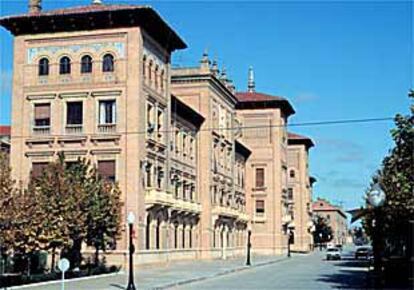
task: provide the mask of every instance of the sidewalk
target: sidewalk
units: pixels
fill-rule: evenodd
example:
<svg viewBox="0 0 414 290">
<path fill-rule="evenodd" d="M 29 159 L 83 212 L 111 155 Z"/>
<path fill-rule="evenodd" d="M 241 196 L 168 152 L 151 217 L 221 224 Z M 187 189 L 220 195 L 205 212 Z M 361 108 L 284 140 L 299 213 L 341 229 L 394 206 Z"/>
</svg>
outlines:
<svg viewBox="0 0 414 290">
<path fill-rule="evenodd" d="M 279 262 L 288 259 L 284 256 L 252 256 L 252 267 L 245 266 L 245 257 L 223 260 L 200 260 L 192 261 L 172 262 L 167 265 L 156 265 L 143 269 L 135 270 L 135 283 L 138 289 L 167 289 L 197 281 L 205 280 L 211 278 L 266 265 Z M 108 290 L 125 289 L 128 277 L 124 272 L 119 274 L 90 278 L 79 280 L 68 280 L 65 286 L 65 290 Z M 28 285 L 21 287 L 13 287 L 7 289 L 54 290 L 60 289 L 60 283 L 55 281 L 44 284 L 39 284 L 30 286 Z"/>
</svg>

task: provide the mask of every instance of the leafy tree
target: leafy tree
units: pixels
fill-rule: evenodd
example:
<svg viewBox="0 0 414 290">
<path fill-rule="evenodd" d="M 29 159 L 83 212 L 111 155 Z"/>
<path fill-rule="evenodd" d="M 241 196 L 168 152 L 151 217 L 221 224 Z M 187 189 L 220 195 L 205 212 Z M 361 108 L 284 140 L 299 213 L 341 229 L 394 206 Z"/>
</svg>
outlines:
<svg viewBox="0 0 414 290">
<path fill-rule="evenodd" d="M 403 254 L 404 249 L 409 245 L 409 220 L 413 219 L 414 213 L 414 105 L 411 103 L 410 112 L 406 117 L 398 113 L 395 118 L 395 128 L 391 130 L 391 135 L 394 141 L 394 146 L 387 156 L 383 160 L 381 168 L 373 178 L 371 186 L 375 183 L 379 183 L 386 196 L 385 204 L 381 208 L 377 209 L 375 224 L 377 225 L 376 232 L 379 237 L 383 237 L 382 243 L 386 243 L 389 251 L 399 254 Z M 374 212 L 372 211 L 365 215 L 364 226 L 368 234 L 372 237 L 374 232 L 373 227 Z M 414 93 L 411 89 L 409 96 L 412 101 L 414 97 Z"/>
<path fill-rule="evenodd" d="M 313 233 L 314 241 L 317 244 L 327 243 L 333 239 L 333 232 L 331 226 L 329 226 L 329 223 L 326 218 L 323 217 L 319 215 L 316 215 L 314 220 L 315 230 Z"/>
<path fill-rule="evenodd" d="M 11 177 L 11 171 L 9 165 L 9 160 L 8 155 L 4 152 L 0 150 L 0 209 L 1 207 L 0 216 L 0 253 L 3 259 L 7 265 L 7 257 L 10 253 L 13 247 L 15 240 L 14 229 L 13 225 L 14 221 L 13 217 L 14 217 L 15 200 L 13 199 L 13 195 L 15 183 Z"/>
<path fill-rule="evenodd" d="M 121 208 L 122 204 L 120 200 L 121 193 L 117 184 L 107 181 L 102 180 L 96 173 L 91 175 L 89 185 L 88 206 L 87 210 L 88 214 L 87 223 L 87 234 L 86 241 L 87 245 L 95 248 L 95 265 L 99 265 L 99 250 L 106 251 L 107 247 L 112 248 L 116 245 L 116 240 L 119 236 L 121 231 Z"/>
</svg>

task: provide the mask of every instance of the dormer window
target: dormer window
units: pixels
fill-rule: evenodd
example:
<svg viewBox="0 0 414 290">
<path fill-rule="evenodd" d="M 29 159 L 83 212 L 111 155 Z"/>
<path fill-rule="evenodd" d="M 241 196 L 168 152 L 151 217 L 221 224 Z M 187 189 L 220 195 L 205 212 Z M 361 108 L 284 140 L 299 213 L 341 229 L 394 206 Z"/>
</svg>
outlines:
<svg viewBox="0 0 414 290">
<path fill-rule="evenodd" d="M 103 72 L 113 72 L 114 70 L 114 59 L 113 55 L 109 54 L 105 54 L 103 58 L 103 68 L 102 66 Z"/>
<path fill-rule="evenodd" d="M 38 75 L 41 76 L 47 76 L 49 73 L 49 60 L 47 58 L 43 58 L 39 60 L 38 69 Z"/>
<path fill-rule="evenodd" d="M 59 64 L 59 73 L 62 74 L 70 74 L 71 72 L 71 61 L 69 57 L 65 56 L 61 58 Z"/>
</svg>

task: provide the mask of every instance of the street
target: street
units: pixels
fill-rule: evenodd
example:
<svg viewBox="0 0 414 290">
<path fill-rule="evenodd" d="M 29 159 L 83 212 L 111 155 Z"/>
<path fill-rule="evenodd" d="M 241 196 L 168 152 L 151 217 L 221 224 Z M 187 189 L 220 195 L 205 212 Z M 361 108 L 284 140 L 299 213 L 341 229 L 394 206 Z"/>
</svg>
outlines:
<svg viewBox="0 0 414 290">
<path fill-rule="evenodd" d="M 325 261 L 326 252 L 317 250 L 310 254 L 293 254 L 291 258 L 281 257 L 253 257 L 252 267 L 244 267 L 244 258 L 226 260 L 200 261 L 173 263 L 167 266 L 159 266 L 137 270 L 135 274 L 137 289 L 270 289 L 316 289 L 320 290 L 327 289 L 366 289 L 368 272 L 367 261 L 354 261 L 350 248 L 343 251 L 343 259 L 338 261 Z M 127 278 L 123 273 L 118 275 L 78 281 L 68 281 L 65 289 L 70 290 L 106 290 L 125 289 Z M 34 290 L 53 290 L 59 288 L 59 284 L 52 284 L 26 288 Z"/>
<path fill-rule="evenodd" d="M 325 261 L 325 251 L 313 253 L 309 255 L 293 255 L 291 259 L 267 266 L 255 268 L 247 271 L 231 274 L 214 279 L 188 285 L 179 289 L 320 289 L 363 289 L 367 288 L 367 280 L 368 270 L 366 261 L 356 261 L 353 259 L 352 252 L 344 250 L 343 259 L 338 261 Z"/>
</svg>

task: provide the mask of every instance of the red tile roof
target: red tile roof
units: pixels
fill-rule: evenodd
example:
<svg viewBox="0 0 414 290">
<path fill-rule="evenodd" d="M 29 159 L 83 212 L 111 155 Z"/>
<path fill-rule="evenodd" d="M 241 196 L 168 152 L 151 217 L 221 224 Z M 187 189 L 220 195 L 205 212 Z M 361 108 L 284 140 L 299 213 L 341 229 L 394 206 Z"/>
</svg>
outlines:
<svg viewBox="0 0 414 290">
<path fill-rule="evenodd" d="M 11 132 L 11 127 L 9 126 L 4 126 L 0 125 L 0 136 L 10 136 Z"/>
<path fill-rule="evenodd" d="M 303 144 L 307 146 L 309 148 L 314 146 L 312 139 L 306 136 L 305 136 L 290 132 L 288 132 L 288 144 Z"/>
<path fill-rule="evenodd" d="M 312 209 L 314 212 L 323 211 L 333 211 L 337 212 L 346 218 L 346 215 L 341 208 L 335 206 L 329 203 L 327 200 L 318 198 L 317 200 L 312 203 Z"/>
<path fill-rule="evenodd" d="M 282 97 L 269 95 L 267 94 L 255 92 L 237 92 L 236 94 L 236 98 L 237 98 L 239 102 L 253 102 L 272 101 L 286 101 L 286 99 Z"/>
<path fill-rule="evenodd" d="M 237 92 L 235 95 L 238 102 L 236 106 L 237 108 L 242 109 L 268 108 L 276 108 L 274 107 L 281 108 L 288 116 L 295 113 L 295 111 L 287 99 L 279 96 L 274 96 L 267 94 L 256 92 Z"/>
<path fill-rule="evenodd" d="M 160 16 L 156 11 L 149 6 L 135 5 L 111 5 L 97 4 L 93 5 L 80 6 L 44 11 L 37 13 L 27 13 L 18 15 L 8 16 L 0 18 L 0 24 L 15 35 L 61 32 L 65 32 L 82 30 L 103 29 L 127 27 L 142 26 L 152 37 L 169 50 L 182 49 L 187 47 L 184 42 L 176 33 Z"/>
<path fill-rule="evenodd" d="M 68 15 L 88 13 L 108 11 L 130 10 L 146 8 L 150 8 L 150 6 L 138 5 L 113 5 L 94 4 L 90 5 L 87 5 L 71 7 L 44 11 L 42 11 L 39 13 L 25 13 L 17 15 L 8 16 L 4 18 L 27 17 L 34 17 L 49 16 Z"/>
</svg>

